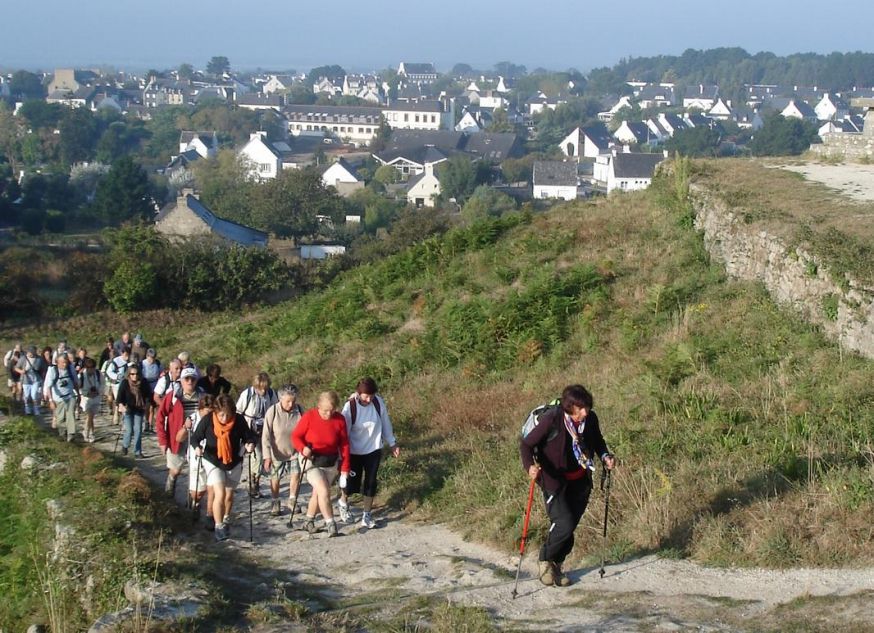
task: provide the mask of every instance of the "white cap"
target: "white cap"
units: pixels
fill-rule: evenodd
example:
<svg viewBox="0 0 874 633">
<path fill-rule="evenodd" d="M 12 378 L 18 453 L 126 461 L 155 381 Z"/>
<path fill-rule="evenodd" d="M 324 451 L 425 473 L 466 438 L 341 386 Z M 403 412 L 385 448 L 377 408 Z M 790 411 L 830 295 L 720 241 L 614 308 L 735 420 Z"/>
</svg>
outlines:
<svg viewBox="0 0 874 633">
<path fill-rule="evenodd" d="M 193 368 L 189 367 L 182 370 L 180 377 L 182 379 L 189 378 L 187 377 L 192 377 L 197 378 L 197 371 Z"/>
</svg>

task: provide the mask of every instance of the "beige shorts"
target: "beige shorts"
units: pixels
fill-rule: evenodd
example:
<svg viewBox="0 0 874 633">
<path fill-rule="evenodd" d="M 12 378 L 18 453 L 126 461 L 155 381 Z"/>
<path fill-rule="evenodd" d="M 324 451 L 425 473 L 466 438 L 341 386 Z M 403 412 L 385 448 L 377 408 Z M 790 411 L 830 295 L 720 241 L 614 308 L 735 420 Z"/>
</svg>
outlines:
<svg viewBox="0 0 874 633">
<path fill-rule="evenodd" d="M 227 471 L 214 465 L 206 459 L 203 459 L 203 467 L 207 486 L 212 486 L 222 482 L 226 488 L 235 489 L 239 484 L 241 478 L 242 468 L 242 462 L 231 470 Z"/>
<path fill-rule="evenodd" d="M 86 413 L 91 413 L 98 414 L 101 404 L 101 396 L 96 396 L 94 397 L 84 397 L 81 399 L 80 406 L 81 410 Z"/>
<path fill-rule="evenodd" d="M 167 450 L 166 455 L 166 465 L 169 470 L 180 471 L 184 468 L 185 462 L 185 455 L 173 453 L 172 450 Z"/>
<path fill-rule="evenodd" d="M 315 467 L 308 461 L 306 465 L 306 481 L 312 486 L 316 485 L 319 482 L 323 482 L 329 489 L 336 480 L 338 476 L 338 470 L 337 466 L 326 468 Z"/>
</svg>

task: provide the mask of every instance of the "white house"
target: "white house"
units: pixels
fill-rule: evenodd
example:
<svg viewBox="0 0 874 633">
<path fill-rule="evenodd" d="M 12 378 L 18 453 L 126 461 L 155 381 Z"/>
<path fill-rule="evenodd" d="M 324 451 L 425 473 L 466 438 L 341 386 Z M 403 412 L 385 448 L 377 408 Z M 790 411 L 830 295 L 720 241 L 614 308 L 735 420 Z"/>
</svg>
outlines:
<svg viewBox="0 0 874 633">
<path fill-rule="evenodd" d="M 714 119 L 726 121 L 733 119 L 734 114 L 730 103 L 720 98 L 718 98 L 712 107 L 707 112 L 707 116 Z"/>
<path fill-rule="evenodd" d="M 265 94 L 271 94 L 285 92 L 291 89 L 293 82 L 293 77 L 289 75 L 280 75 L 272 74 L 266 82 L 261 87 L 262 92 Z"/>
<path fill-rule="evenodd" d="M 429 63 L 418 63 L 400 62 L 398 69 L 397 74 L 409 82 L 423 84 L 429 84 L 434 82 L 438 79 L 438 75 L 433 64 Z"/>
<path fill-rule="evenodd" d="M 788 118 L 795 118 L 803 120 L 813 121 L 817 121 L 817 115 L 813 108 L 804 101 L 793 99 L 789 103 L 781 112 L 781 116 Z"/>
<path fill-rule="evenodd" d="M 470 111 L 466 111 L 462 116 L 458 123 L 454 126 L 456 131 L 472 133 L 476 133 L 482 131 L 482 127 L 476 117 Z"/>
<path fill-rule="evenodd" d="M 342 245 L 330 244 L 302 244 L 300 247 L 300 260 L 312 260 L 310 259 L 320 260 L 326 259 L 330 257 L 340 256 L 344 255 L 346 251 L 346 247 Z"/>
<path fill-rule="evenodd" d="M 291 146 L 284 142 L 274 142 L 268 141 L 266 132 L 260 131 L 251 134 L 250 139 L 237 154 L 247 169 L 247 176 L 253 180 L 263 180 L 276 178 L 282 169 L 296 168 L 297 164 L 293 162 Z"/>
<path fill-rule="evenodd" d="M 358 175 L 355 169 L 341 156 L 337 161 L 333 163 L 325 169 L 321 176 L 323 184 L 327 187 L 334 187 L 341 195 L 346 196 L 364 187 L 364 182 Z"/>
<path fill-rule="evenodd" d="M 479 97 L 478 104 L 481 108 L 496 109 L 500 108 L 505 110 L 511 103 L 499 92 L 495 90 L 489 90 L 484 92 L 479 92 Z"/>
<path fill-rule="evenodd" d="M 555 161 L 535 161 L 533 165 L 533 195 L 535 199 L 552 199 L 575 200 L 577 196 L 579 182 L 576 163 Z"/>
<path fill-rule="evenodd" d="M 506 94 L 510 92 L 513 86 L 513 82 L 504 78 L 503 76 L 499 76 L 497 85 L 495 89 L 498 92 Z"/>
<path fill-rule="evenodd" d="M 651 185 L 656 166 L 666 158 L 663 154 L 619 153 L 608 158 L 606 173 L 606 187 L 608 194 L 614 190 L 625 191 L 632 191 L 646 189 Z"/>
<path fill-rule="evenodd" d="M 351 106 L 317 105 L 288 105 L 282 110 L 288 121 L 289 133 L 294 136 L 328 136 L 359 146 L 368 144 L 375 138 L 383 119 L 383 109 L 367 106 Z"/>
<path fill-rule="evenodd" d="M 560 144 L 560 150 L 567 156 L 578 160 L 582 158 L 594 158 L 609 151 L 612 139 L 608 131 L 597 127 L 576 127 Z"/>
<path fill-rule="evenodd" d="M 424 167 L 424 172 L 410 179 L 407 186 L 407 197 L 408 203 L 418 208 L 425 207 L 433 208 L 436 204 L 436 198 L 441 194 L 441 185 L 435 169 L 435 163 L 426 163 Z"/>
<path fill-rule="evenodd" d="M 313 94 L 325 94 L 331 97 L 342 94 L 342 87 L 339 86 L 330 79 L 326 77 L 320 77 L 317 82 L 313 84 Z"/>
<path fill-rule="evenodd" d="M 383 112 L 384 119 L 392 129 L 440 130 L 444 128 L 444 121 L 445 113 L 441 101 L 422 100 L 421 101 L 409 102 L 396 101 L 391 103 Z"/>
<path fill-rule="evenodd" d="M 180 134 L 179 149 L 179 155 L 193 149 L 201 158 L 213 158 L 217 154 L 219 145 L 216 132 L 192 131 L 182 131 Z"/>
<path fill-rule="evenodd" d="M 683 101 L 683 108 L 687 110 L 692 109 L 698 109 L 707 113 L 715 104 L 719 94 L 719 87 L 715 85 L 708 85 L 700 84 L 696 86 L 687 87 Z"/>
<path fill-rule="evenodd" d="M 645 144 L 659 140 L 644 122 L 635 122 L 623 121 L 618 128 L 613 134 L 614 138 L 622 143 L 629 144 Z"/>
<path fill-rule="evenodd" d="M 624 108 L 632 108 L 633 104 L 630 96 L 621 96 L 607 111 L 599 112 L 598 115 L 599 120 L 606 122 L 610 122 L 619 111 Z"/>
<path fill-rule="evenodd" d="M 814 108 L 817 119 L 821 121 L 841 120 L 849 116 L 849 105 L 842 99 L 829 93 L 825 93 L 821 100 L 817 104 Z"/>
</svg>

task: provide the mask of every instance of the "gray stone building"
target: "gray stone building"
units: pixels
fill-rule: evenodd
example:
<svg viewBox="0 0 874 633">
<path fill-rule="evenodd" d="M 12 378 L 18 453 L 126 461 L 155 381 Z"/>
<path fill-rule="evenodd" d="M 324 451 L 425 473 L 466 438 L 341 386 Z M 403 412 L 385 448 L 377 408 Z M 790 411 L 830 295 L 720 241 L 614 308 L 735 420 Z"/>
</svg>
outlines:
<svg viewBox="0 0 874 633">
<path fill-rule="evenodd" d="M 157 231 L 174 241 L 182 241 L 188 239 L 211 237 L 230 243 L 248 247 L 266 248 L 268 243 L 268 234 L 218 217 L 210 210 L 189 190 L 183 190 L 174 202 L 167 205 L 159 212 L 155 222 Z"/>
</svg>

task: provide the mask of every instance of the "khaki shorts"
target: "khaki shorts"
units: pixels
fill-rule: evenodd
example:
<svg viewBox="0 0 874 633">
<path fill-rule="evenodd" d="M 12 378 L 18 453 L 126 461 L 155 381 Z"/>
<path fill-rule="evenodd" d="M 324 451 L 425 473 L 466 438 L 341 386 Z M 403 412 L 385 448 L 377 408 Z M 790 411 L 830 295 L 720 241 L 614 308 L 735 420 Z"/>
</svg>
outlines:
<svg viewBox="0 0 874 633">
<path fill-rule="evenodd" d="M 166 453 L 166 462 L 168 470 L 181 471 L 184 467 L 185 461 L 185 455 L 173 453 L 169 448 Z"/>
<path fill-rule="evenodd" d="M 337 466 L 326 468 L 315 467 L 308 461 L 306 468 L 306 481 L 312 486 L 319 482 L 324 482 L 327 487 L 330 488 L 338 476 L 338 470 Z"/>
<path fill-rule="evenodd" d="M 285 473 L 292 475 L 300 474 L 301 471 L 300 464 L 297 457 L 294 457 L 287 461 L 283 461 L 279 462 L 275 460 L 271 460 L 270 477 L 271 480 L 280 480 Z"/>
<path fill-rule="evenodd" d="M 231 470 L 227 471 L 216 466 L 204 458 L 203 465 L 207 485 L 212 486 L 222 482 L 226 488 L 235 489 L 239 484 L 241 478 L 242 468 L 242 462 Z"/>
</svg>

